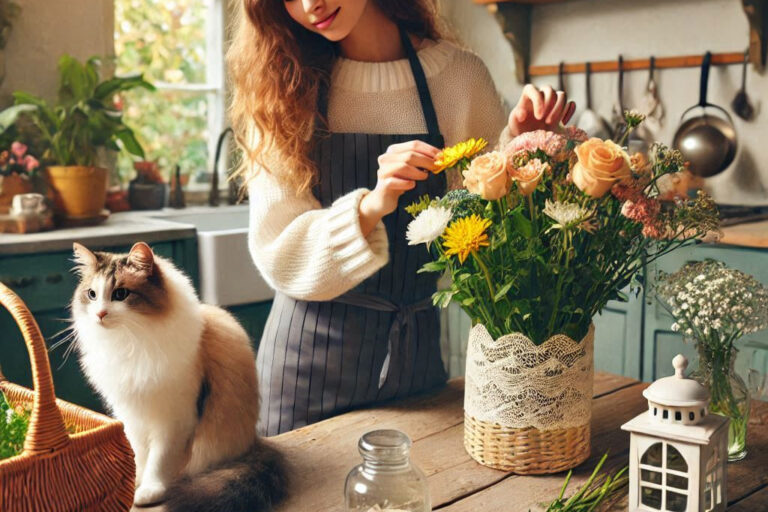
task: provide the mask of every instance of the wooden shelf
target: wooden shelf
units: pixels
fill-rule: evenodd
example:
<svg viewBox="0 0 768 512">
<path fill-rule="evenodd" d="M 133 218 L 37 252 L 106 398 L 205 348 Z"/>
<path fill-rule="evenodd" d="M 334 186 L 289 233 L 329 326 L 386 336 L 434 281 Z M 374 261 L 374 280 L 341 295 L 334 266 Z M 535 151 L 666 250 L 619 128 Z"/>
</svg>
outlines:
<svg viewBox="0 0 768 512">
<path fill-rule="evenodd" d="M 558 3 L 562 3 L 574 0 L 472 0 L 477 4 L 484 4 L 484 5 L 500 3 L 508 3 L 531 4 L 543 4 Z"/>
<path fill-rule="evenodd" d="M 686 56 L 659 57 L 655 58 L 655 69 L 697 67 L 701 66 L 702 60 L 702 55 L 690 55 Z M 744 60 L 744 52 L 735 52 L 731 53 L 716 53 L 712 55 L 712 65 L 742 64 Z M 618 60 L 590 62 L 591 72 L 618 72 Z M 548 65 L 530 66 L 528 72 L 529 76 L 557 75 L 559 71 L 559 64 L 557 65 Z M 622 70 L 627 71 L 650 69 L 650 58 L 645 59 L 623 60 Z M 586 69 L 586 63 L 566 63 L 563 68 L 565 74 L 585 73 Z"/>
</svg>

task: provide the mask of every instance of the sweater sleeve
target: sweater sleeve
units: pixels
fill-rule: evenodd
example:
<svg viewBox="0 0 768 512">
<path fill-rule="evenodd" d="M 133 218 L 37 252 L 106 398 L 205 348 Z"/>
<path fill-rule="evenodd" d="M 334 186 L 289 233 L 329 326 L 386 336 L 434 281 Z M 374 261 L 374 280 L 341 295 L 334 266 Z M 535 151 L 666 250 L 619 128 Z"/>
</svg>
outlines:
<svg viewBox="0 0 768 512">
<path fill-rule="evenodd" d="M 364 238 L 359 221 L 359 204 L 367 189 L 357 189 L 339 198 L 329 208 L 323 208 L 310 192 L 297 196 L 294 190 L 282 185 L 274 176 L 267 172 L 259 172 L 251 179 L 248 187 L 250 207 L 249 248 L 252 258 L 267 283 L 272 287 L 294 298 L 302 300 L 330 300 L 349 290 L 373 274 L 388 262 L 389 254 L 387 234 L 383 223 L 379 222 L 368 236 Z"/>
</svg>

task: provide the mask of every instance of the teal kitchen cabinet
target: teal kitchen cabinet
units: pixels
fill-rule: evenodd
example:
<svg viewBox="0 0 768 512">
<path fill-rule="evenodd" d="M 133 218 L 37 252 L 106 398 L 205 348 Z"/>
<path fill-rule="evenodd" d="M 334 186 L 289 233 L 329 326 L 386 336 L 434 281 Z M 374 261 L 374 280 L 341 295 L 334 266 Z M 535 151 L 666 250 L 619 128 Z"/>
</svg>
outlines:
<svg viewBox="0 0 768 512">
<path fill-rule="evenodd" d="M 642 375 L 642 360 L 641 356 L 643 340 L 642 336 L 644 305 L 644 290 L 637 295 L 625 288 L 624 292 L 629 296 L 628 302 L 610 301 L 599 315 L 595 316 L 593 320 L 595 327 L 594 362 L 596 371 L 604 371 L 640 379 Z"/>
<path fill-rule="evenodd" d="M 67 343 L 51 351 L 51 346 L 69 333 L 70 317 L 69 305 L 77 283 L 77 277 L 72 271 L 72 250 L 54 250 L 42 253 L 0 253 L 0 280 L 20 296 L 34 316 L 49 347 L 49 355 L 56 391 L 58 397 L 98 411 L 104 410 L 98 398 L 90 388 L 80 370 L 76 352 L 65 358 Z M 3 307 L 0 313 L 0 365 L 5 376 L 12 382 L 31 387 L 31 371 L 26 347 L 15 321 Z M 195 279 L 197 275 L 197 257 L 196 240 L 193 236 L 181 239 L 151 243 L 155 253 L 171 260 Z M 89 248 L 114 252 L 127 252 L 131 245 L 104 246 L 89 244 Z"/>
<path fill-rule="evenodd" d="M 644 319 L 643 368 L 643 380 L 650 381 L 675 373 L 670 361 L 678 353 L 684 353 L 692 362 L 698 359 L 694 346 L 684 342 L 681 334 L 670 331 L 674 319 L 656 299 L 652 298 L 647 304 Z M 706 244 L 698 244 L 686 247 L 662 257 L 647 268 L 648 281 L 652 287 L 659 271 L 674 272 L 687 262 L 714 259 L 725 262 L 728 266 L 752 275 L 768 286 L 768 249 L 753 248 L 730 245 Z M 745 336 L 738 345 L 740 352 L 737 358 L 736 365 L 738 372 L 746 381 L 748 370 L 752 368 L 763 373 L 768 372 L 768 332 L 764 331 Z"/>
<path fill-rule="evenodd" d="M 272 301 L 264 301 L 250 304 L 231 306 L 225 308 L 234 315 L 249 335 L 254 352 L 258 350 L 258 348 L 267 318 L 271 309 Z"/>
</svg>

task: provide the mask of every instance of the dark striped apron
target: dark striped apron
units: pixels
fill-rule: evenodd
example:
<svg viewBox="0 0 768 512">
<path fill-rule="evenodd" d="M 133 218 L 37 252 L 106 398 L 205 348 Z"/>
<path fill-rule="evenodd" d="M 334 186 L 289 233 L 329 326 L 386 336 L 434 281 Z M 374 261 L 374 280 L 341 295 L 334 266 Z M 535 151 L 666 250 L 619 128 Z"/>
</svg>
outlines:
<svg viewBox="0 0 768 512">
<path fill-rule="evenodd" d="M 430 258 L 424 246 L 409 246 L 404 235 L 411 216 L 402 208 L 424 195 L 443 195 L 446 190 L 445 175 L 432 176 L 401 196 L 398 209 L 383 219 L 389 241 L 390 263 L 345 294 L 333 300 L 320 302 L 296 300 L 277 291 L 256 356 L 261 396 L 259 430 L 262 435 L 276 435 L 371 403 L 408 396 L 439 386 L 447 380 L 439 345 L 440 327 L 438 310 L 431 304 L 431 295 L 436 291 L 437 273 L 416 273 Z M 423 68 L 408 37 L 401 28 L 401 37 L 417 87 L 428 133 L 406 134 L 330 133 L 318 138 L 315 157 L 320 179 L 313 192 L 323 207 L 328 207 L 338 198 L 361 187 L 374 189 L 377 183 L 378 157 L 392 144 L 418 139 L 438 147 L 444 146 Z M 327 104 L 322 94 L 318 110 L 325 116 Z"/>
</svg>

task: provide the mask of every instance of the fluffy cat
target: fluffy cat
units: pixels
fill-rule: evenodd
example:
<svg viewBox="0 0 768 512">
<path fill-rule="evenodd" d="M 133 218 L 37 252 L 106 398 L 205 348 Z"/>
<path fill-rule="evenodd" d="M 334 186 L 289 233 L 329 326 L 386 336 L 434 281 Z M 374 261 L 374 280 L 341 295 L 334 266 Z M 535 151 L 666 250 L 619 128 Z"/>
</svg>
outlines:
<svg viewBox="0 0 768 512">
<path fill-rule="evenodd" d="M 72 301 L 76 345 L 82 368 L 93 387 L 99 392 L 116 418 L 122 421 L 135 455 L 137 471 L 135 505 L 146 505 L 164 501 L 168 511 L 265 511 L 282 498 L 285 489 L 281 456 L 257 437 L 258 395 L 254 354 L 245 331 L 230 314 L 219 308 L 200 303 L 189 279 L 170 262 L 155 255 L 147 244 L 139 241 L 128 254 L 92 252 L 80 244 L 74 243 L 76 269 L 81 278 Z"/>
</svg>

